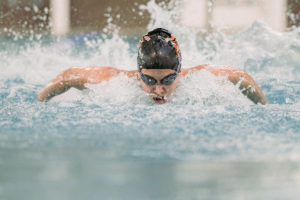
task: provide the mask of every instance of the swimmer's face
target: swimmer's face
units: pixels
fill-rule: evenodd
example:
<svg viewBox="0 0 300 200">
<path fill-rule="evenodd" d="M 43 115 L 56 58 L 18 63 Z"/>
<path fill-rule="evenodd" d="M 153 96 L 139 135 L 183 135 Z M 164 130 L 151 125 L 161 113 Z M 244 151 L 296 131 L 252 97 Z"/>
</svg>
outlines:
<svg viewBox="0 0 300 200">
<path fill-rule="evenodd" d="M 138 74 L 140 82 L 145 92 L 149 93 L 152 97 L 155 102 L 159 104 L 164 104 L 171 95 L 175 89 L 178 81 L 179 79 L 179 73 L 177 76 L 175 80 L 170 84 L 161 84 L 161 80 L 169 75 L 176 73 L 175 70 L 167 69 L 142 69 L 142 72 Z M 149 76 L 155 79 L 158 83 L 159 84 L 150 85 L 145 83 L 141 78 L 141 73 L 148 76 Z"/>
</svg>

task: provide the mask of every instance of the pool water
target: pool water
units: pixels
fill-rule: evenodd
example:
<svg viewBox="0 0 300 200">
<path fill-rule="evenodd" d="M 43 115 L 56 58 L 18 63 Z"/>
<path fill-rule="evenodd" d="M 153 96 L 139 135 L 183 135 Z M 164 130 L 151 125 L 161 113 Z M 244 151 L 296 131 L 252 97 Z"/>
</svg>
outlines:
<svg viewBox="0 0 300 200">
<path fill-rule="evenodd" d="M 249 73 L 259 84 L 269 101 L 269 105 L 256 105 L 242 95 L 238 89 L 223 77 L 216 77 L 205 71 L 200 71 L 182 78 L 175 92 L 165 105 L 154 104 L 150 97 L 143 91 L 137 81 L 122 75 L 97 85 L 87 85 L 88 90 L 82 91 L 72 89 L 48 102 L 37 102 L 37 92 L 60 72 L 70 67 L 89 66 L 113 66 L 123 69 L 132 70 L 136 69 L 137 44 L 140 36 L 121 35 L 116 31 L 106 35 L 99 33 L 89 33 L 55 37 L 44 35 L 40 38 L 30 39 L 1 38 L 3 47 L 0 51 L 1 70 L 0 75 L 0 199 L 150 199 L 299 199 L 300 175 L 300 96 L 300 28 L 283 33 L 277 33 L 261 22 L 256 22 L 246 29 L 235 34 L 225 35 L 221 30 L 208 34 L 182 27 L 182 25 L 156 19 L 154 14 L 147 28 L 166 27 L 173 31 L 179 42 L 183 56 L 183 67 L 189 67 L 206 63 L 228 65 L 243 69 Z M 147 5 L 140 8 L 162 12 L 153 0 Z M 173 16 L 174 12 L 168 10 L 167 15 Z"/>
</svg>

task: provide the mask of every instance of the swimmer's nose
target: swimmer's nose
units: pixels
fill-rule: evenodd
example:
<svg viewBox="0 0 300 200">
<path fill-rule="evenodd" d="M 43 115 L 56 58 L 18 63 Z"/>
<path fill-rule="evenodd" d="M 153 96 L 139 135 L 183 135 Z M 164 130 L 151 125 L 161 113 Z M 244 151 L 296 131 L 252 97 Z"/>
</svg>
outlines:
<svg viewBox="0 0 300 200">
<path fill-rule="evenodd" d="M 154 92 L 159 95 L 163 95 L 165 91 L 164 87 L 161 85 L 155 85 L 155 87 Z"/>
</svg>

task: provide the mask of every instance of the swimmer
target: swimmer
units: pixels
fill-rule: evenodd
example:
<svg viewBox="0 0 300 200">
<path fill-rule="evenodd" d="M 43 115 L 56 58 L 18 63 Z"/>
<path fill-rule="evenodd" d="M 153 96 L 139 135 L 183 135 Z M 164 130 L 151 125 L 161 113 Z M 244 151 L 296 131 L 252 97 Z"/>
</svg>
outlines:
<svg viewBox="0 0 300 200">
<path fill-rule="evenodd" d="M 269 104 L 261 89 L 249 74 L 242 70 L 231 67 L 205 64 L 186 69 L 181 68 L 181 54 L 176 37 L 167 30 L 160 27 L 149 32 L 144 36 L 140 40 L 138 47 L 137 66 L 137 70 L 130 71 L 117 69 L 112 67 L 91 67 L 71 68 L 64 71 L 46 85 L 42 90 L 38 92 L 38 101 L 48 101 L 53 97 L 62 93 L 73 87 L 81 90 L 86 89 L 85 84 L 98 84 L 122 73 L 132 78 L 136 76 L 142 87 L 145 92 L 149 93 L 153 100 L 158 104 L 164 104 L 174 91 L 180 78 L 190 73 L 201 70 L 205 70 L 217 76 L 224 76 L 235 85 L 238 84 L 239 88 L 243 94 L 256 104 Z"/>
</svg>

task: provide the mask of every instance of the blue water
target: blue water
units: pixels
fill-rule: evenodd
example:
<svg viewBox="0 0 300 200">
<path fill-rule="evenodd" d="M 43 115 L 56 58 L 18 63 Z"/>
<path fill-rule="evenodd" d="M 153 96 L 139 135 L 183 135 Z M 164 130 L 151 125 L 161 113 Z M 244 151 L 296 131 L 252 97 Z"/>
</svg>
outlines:
<svg viewBox="0 0 300 200">
<path fill-rule="evenodd" d="M 136 80 L 121 76 L 99 85 L 88 85 L 89 91 L 80 91 L 73 89 L 47 103 L 36 102 L 37 93 L 49 80 L 68 67 L 89 66 L 112 66 L 129 70 L 136 69 L 136 47 L 139 37 L 122 35 L 117 33 L 108 36 L 97 33 L 79 34 L 56 38 L 45 35 L 36 39 L 25 38 L 16 40 L 1 37 L 3 47 L 0 51 L 0 100 L 0 199 L 172 199 L 299 199 L 300 173 L 300 50 L 299 29 L 281 33 L 274 32 L 261 22 L 256 22 L 251 26 L 237 34 L 227 35 L 220 32 L 199 36 L 198 31 L 183 31 L 181 27 L 169 27 L 177 36 L 184 58 L 183 65 L 189 68 L 198 64 L 208 63 L 229 65 L 246 70 L 256 80 L 271 103 L 265 106 L 252 104 L 237 88 L 221 77 L 215 77 L 206 72 L 199 72 L 183 78 L 170 101 L 163 105 L 157 105 L 144 93 Z M 158 25 L 154 19 L 148 28 Z"/>
</svg>

